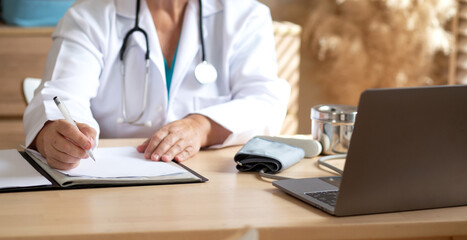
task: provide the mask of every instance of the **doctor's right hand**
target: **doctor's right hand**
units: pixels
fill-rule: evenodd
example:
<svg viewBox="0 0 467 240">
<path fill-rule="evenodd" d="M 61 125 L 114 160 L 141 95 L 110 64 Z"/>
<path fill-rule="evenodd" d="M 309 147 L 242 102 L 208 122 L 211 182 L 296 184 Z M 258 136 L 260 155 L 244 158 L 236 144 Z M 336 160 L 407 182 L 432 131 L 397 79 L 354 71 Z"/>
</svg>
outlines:
<svg viewBox="0 0 467 240">
<path fill-rule="evenodd" d="M 93 147 L 97 133 L 93 128 L 86 124 L 82 123 L 76 123 L 79 129 L 76 128 L 73 124 L 61 119 L 62 120 L 51 121 L 47 122 L 38 134 L 31 147 L 35 148 L 46 158 L 48 165 L 54 168 L 62 170 L 69 170 L 78 166 L 80 162 L 80 159 L 88 158 L 90 156 L 85 152 Z"/>
</svg>

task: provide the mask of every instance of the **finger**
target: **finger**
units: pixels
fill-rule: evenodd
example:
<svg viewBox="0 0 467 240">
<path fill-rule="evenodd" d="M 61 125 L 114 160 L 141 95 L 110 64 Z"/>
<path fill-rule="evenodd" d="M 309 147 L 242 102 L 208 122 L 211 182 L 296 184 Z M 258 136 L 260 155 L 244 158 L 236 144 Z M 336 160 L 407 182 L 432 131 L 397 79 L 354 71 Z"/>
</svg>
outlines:
<svg viewBox="0 0 467 240">
<path fill-rule="evenodd" d="M 174 157 L 174 160 L 177 162 L 181 162 L 186 160 L 195 154 L 196 152 L 195 148 L 191 146 L 188 146 L 188 147 L 183 150 L 185 151 L 183 151 Z"/>
<path fill-rule="evenodd" d="M 52 155 L 51 153 L 47 159 L 53 159 L 54 162 L 57 162 L 62 165 L 72 165 L 80 162 L 80 160 L 79 158 L 75 158 L 70 156 L 65 153 L 60 152 L 58 151 L 59 152 L 54 152 Z"/>
<path fill-rule="evenodd" d="M 95 129 L 88 125 L 84 123 L 77 123 L 77 125 L 80 131 L 91 140 L 91 141 L 94 146 L 94 142 L 95 140 L 97 135 L 97 131 Z"/>
<path fill-rule="evenodd" d="M 162 155 L 161 160 L 165 162 L 168 162 L 173 160 L 175 156 L 183 152 L 184 148 L 185 148 L 183 140 L 179 140 L 174 144 Z"/>
<path fill-rule="evenodd" d="M 161 155 L 159 155 L 155 154 L 156 147 L 157 149 L 164 138 L 167 136 L 168 132 L 164 129 L 160 129 L 151 137 L 147 146 L 145 150 L 145 158 L 147 159 L 151 159 L 155 161 L 158 161 Z"/>
<path fill-rule="evenodd" d="M 52 151 L 58 151 L 70 156 L 71 157 L 80 159 L 87 158 L 88 156 L 86 152 L 83 148 L 77 146 L 71 141 L 67 138 L 57 133 L 57 135 L 51 144 L 52 148 L 53 147 Z"/>
<path fill-rule="evenodd" d="M 138 146 L 137 147 L 137 151 L 141 153 L 143 153 L 146 149 L 149 143 L 150 139 L 146 139 L 143 143 Z"/>
<path fill-rule="evenodd" d="M 57 120 L 61 122 L 57 126 L 57 131 L 62 135 L 68 139 L 70 139 L 73 143 L 82 148 L 86 150 L 87 150 L 91 149 L 92 145 L 91 141 L 89 140 L 87 136 L 82 133 L 81 131 L 72 124 L 63 120 Z"/>
<path fill-rule="evenodd" d="M 62 162 L 59 160 L 52 157 L 48 158 L 47 157 L 47 161 L 48 165 L 54 168 L 61 170 L 69 170 L 75 168 L 79 165 L 80 161 L 75 162 L 71 163 L 66 163 Z"/>
<path fill-rule="evenodd" d="M 174 155 L 176 154 L 172 153 L 178 151 L 177 154 L 182 150 L 182 146 L 176 146 L 181 144 L 177 142 L 181 139 L 180 138 L 177 134 L 171 134 L 167 135 L 159 144 L 152 153 L 151 155 L 151 159 L 155 161 L 158 161 L 162 156 L 164 157 L 163 161 L 170 161 L 172 160 Z M 169 150 L 173 148 L 174 146 L 174 148 L 171 153 Z"/>
</svg>

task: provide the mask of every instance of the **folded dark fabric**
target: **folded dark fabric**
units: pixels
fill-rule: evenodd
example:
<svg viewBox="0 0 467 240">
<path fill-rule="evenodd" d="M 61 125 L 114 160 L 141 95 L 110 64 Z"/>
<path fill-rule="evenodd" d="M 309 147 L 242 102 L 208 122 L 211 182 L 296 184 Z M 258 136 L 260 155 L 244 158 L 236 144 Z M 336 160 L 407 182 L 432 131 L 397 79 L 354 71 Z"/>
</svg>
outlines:
<svg viewBox="0 0 467 240">
<path fill-rule="evenodd" d="M 258 171 L 265 169 L 265 173 L 276 173 L 286 169 L 304 158 L 305 154 L 304 150 L 300 148 L 286 144 L 265 139 L 258 137 L 254 137 L 245 144 L 235 155 L 234 159 L 237 164 L 236 168 L 240 171 Z"/>
</svg>

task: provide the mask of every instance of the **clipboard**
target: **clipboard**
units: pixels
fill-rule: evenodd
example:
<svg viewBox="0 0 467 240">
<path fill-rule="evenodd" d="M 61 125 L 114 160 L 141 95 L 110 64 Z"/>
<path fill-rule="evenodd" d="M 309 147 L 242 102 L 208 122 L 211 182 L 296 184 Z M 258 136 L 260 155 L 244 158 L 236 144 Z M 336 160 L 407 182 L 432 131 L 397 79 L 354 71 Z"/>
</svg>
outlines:
<svg viewBox="0 0 467 240">
<path fill-rule="evenodd" d="M 177 184 L 196 183 L 202 183 L 208 181 L 208 179 L 184 165 L 173 161 L 171 163 L 185 170 L 188 174 L 184 175 L 190 175 L 193 177 L 180 179 L 175 177 L 168 179 L 161 178 L 158 182 L 157 177 L 147 178 L 148 177 L 135 178 L 135 181 L 113 181 L 114 178 L 109 179 L 103 178 L 95 179 L 86 183 L 81 183 L 65 186 L 61 184 L 50 174 L 34 159 L 27 153 L 24 151 L 18 151 L 24 160 L 28 163 L 41 175 L 51 182 L 51 185 L 32 186 L 10 187 L 0 188 L 0 193 L 19 192 L 33 191 L 56 190 L 79 189 L 94 188 L 134 186 L 157 185 Z"/>
</svg>

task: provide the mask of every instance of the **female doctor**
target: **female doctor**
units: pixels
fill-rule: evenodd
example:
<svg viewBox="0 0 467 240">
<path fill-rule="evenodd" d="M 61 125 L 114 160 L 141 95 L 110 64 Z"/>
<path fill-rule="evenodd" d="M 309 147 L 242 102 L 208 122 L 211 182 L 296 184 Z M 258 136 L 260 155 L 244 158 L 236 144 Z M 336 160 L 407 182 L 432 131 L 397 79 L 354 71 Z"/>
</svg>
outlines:
<svg viewBox="0 0 467 240">
<path fill-rule="evenodd" d="M 53 35 L 53 44 L 50 50 L 42 82 L 23 117 L 26 136 L 26 145 L 37 149 L 47 160 L 50 166 L 60 169 L 70 169 L 76 167 L 81 159 L 89 157 L 85 151 L 95 147 L 98 137 L 109 138 L 147 137 L 146 141 L 137 147 L 138 151 L 145 154 L 145 158 L 157 161 L 183 161 L 197 153 L 201 147 L 213 146 L 218 147 L 244 143 L 253 136 L 278 134 L 285 115 L 290 88 L 285 81 L 277 77 L 276 60 L 271 18 L 267 7 L 253 0 L 78 0 L 62 18 Z M 78 128 L 66 122 L 52 99 L 58 95 L 68 108 Z"/>
</svg>

